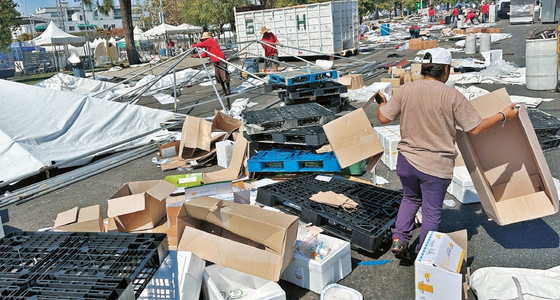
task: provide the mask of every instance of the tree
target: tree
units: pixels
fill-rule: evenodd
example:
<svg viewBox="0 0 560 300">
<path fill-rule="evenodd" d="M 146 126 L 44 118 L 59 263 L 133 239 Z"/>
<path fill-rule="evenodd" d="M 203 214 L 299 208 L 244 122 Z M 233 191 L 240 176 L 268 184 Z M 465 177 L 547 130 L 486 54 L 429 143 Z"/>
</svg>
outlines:
<svg viewBox="0 0 560 300">
<path fill-rule="evenodd" d="M 28 41 L 33 39 L 34 37 L 32 33 L 23 33 L 19 35 L 18 34 L 17 39 L 19 41 Z"/>
<path fill-rule="evenodd" d="M 130 65 L 139 64 L 141 63 L 139 55 L 134 43 L 134 37 L 132 19 L 132 15 L 131 0 L 119 0 L 120 5 L 122 22 L 123 26 L 125 41 L 126 48 L 128 60 Z"/>
<path fill-rule="evenodd" d="M 245 5 L 247 3 L 243 0 L 220 1 L 218 0 L 193 0 L 191 1 L 186 1 L 181 3 L 181 16 L 184 21 L 190 24 L 206 27 L 209 25 L 217 25 L 221 34 L 223 31 L 223 26 L 226 24 L 234 24 L 234 14 L 233 7 Z"/>
<path fill-rule="evenodd" d="M 18 25 L 17 17 L 21 14 L 15 9 L 18 5 L 11 0 L 0 0 L 0 53 L 4 50 L 11 44 L 12 38 L 12 27 Z"/>
</svg>

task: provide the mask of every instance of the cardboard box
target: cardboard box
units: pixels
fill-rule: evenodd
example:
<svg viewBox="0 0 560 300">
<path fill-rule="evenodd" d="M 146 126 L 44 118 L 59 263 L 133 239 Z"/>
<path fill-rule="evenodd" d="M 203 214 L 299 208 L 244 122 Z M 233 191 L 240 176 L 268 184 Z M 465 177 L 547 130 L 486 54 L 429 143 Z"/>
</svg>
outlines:
<svg viewBox="0 0 560 300">
<path fill-rule="evenodd" d="M 424 78 L 424 75 L 418 74 L 412 74 L 411 77 L 412 81 L 420 80 Z"/>
<path fill-rule="evenodd" d="M 298 218 L 294 216 L 265 210 L 257 206 L 239 204 L 206 197 L 200 197 L 184 203 L 177 217 L 178 250 L 191 251 L 202 259 L 233 269 L 273 281 L 278 281 L 282 272 L 293 260 L 298 223 Z"/>
<path fill-rule="evenodd" d="M 349 166 L 365 159 L 369 159 L 366 168 L 369 172 L 373 169 L 383 154 L 383 148 L 378 140 L 366 114 L 369 107 L 375 102 L 374 96 L 360 108 L 328 123 L 322 126 L 341 168 L 345 168 Z"/>
<path fill-rule="evenodd" d="M 248 143 L 241 133 L 239 134 L 235 141 L 235 145 L 231 161 L 229 165 L 226 169 L 221 170 L 204 174 L 202 182 L 206 184 L 216 182 L 230 181 L 238 179 L 244 163 L 245 159 L 246 151 Z"/>
<path fill-rule="evenodd" d="M 469 34 L 476 33 L 474 32 L 475 28 L 466 28 L 466 33 Z"/>
<path fill-rule="evenodd" d="M 149 181 L 131 182 L 126 184 L 113 195 L 108 201 L 108 209 L 107 214 L 109 218 L 114 218 L 120 233 L 154 228 L 166 215 L 166 203 L 164 200 L 178 188 L 169 182 L 156 180 L 154 181 Z"/>
<path fill-rule="evenodd" d="M 381 78 L 381 82 L 387 82 L 391 83 L 392 87 L 394 88 L 399 86 L 403 84 L 404 84 L 404 78 Z"/>
<path fill-rule="evenodd" d="M 410 67 L 410 72 L 412 75 L 417 74 L 421 74 L 421 70 L 422 64 L 420 63 L 413 63 Z"/>
<path fill-rule="evenodd" d="M 402 68 L 398 67 L 393 67 L 388 70 L 390 70 L 389 74 L 391 74 L 393 78 L 396 77 L 404 77 L 406 70 Z"/>
<path fill-rule="evenodd" d="M 466 299 L 466 289 L 464 289 L 464 276 L 466 272 L 467 246 L 467 230 L 463 230 L 447 234 L 433 231 L 429 232 L 421 248 L 415 261 L 415 300 L 459 300 Z"/>
<path fill-rule="evenodd" d="M 418 39 L 410 39 L 409 42 L 409 49 L 414 50 L 418 50 L 422 49 L 422 39 L 420 38 L 416 38 Z"/>
<path fill-rule="evenodd" d="M 331 248 L 330 254 L 320 261 L 301 256 L 296 253 L 294 256 L 294 260 L 286 269 L 282 274 L 282 279 L 304 288 L 320 294 L 323 289 L 329 284 L 338 282 L 346 276 L 352 271 L 351 252 L 350 243 L 343 240 L 325 235 L 319 233 L 318 240 L 330 244 Z"/>
<path fill-rule="evenodd" d="M 422 41 L 422 49 L 432 49 L 437 47 L 437 41 L 435 40 L 424 40 L 426 41 Z"/>
<path fill-rule="evenodd" d="M 179 141 L 175 141 L 175 142 L 170 143 L 159 146 L 159 155 L 163 158 L 173 157 L 178 155 L 179 153 L 180 142 Z"/>
<path fill-rule="evenodd" d="M 338 78 L 337 81 L 342 84 L 347 86 L 349 90 L 350 89 L 352 90 L 355 89 L 359 89 L 364 86 L 363 81 L 363 74 L 350 74 Z"/>
<path fill-rule="evenodd" d="M 487 28 L 487 33 L 500 33 L 500 28 Z"/>
<path fill-rule="evenodd" d="M 106 232 L 105 227 L 103 223 L 103 219 L 101 214 L 100 205 L 93 205 L 95 206 L 86 207 L 79 210 L 75 207 L 67 211 L 62 212 L 58 214 L 53 229 L 56 231 L 86 232 Z"/>
<path fill-rule="evenodd" d="M 187 116 L 183 124 L 180 144 L 179 151 L 179 156 L 182 158 L 189 158 L 193 156 L 194 152 L 198 149 L 206 151 L 210 151 L 211 143 L 212 123 L 200 118 L 189 116 Z"/>
<path fill-rule="evenodd" d="M 412 74 L 409 73 L 411 72 L 408 72 L 403 75 L 404 83 L 412 82 Z"/>
<path fill-rule="evenodd" d="M 517 118 L 506 122 L 503 128 L 498 125 L 481 134 L 472 136 L 459 130 L 456 138 L 458 145 L 483 207 L 488 216 L 500 225 L 504 225 L 539 218 L 557 213 L 559 208 L 558 195 L 547 163 L 524 105 L 521 105 Z M 512 102 L 505 88 L 498 90 L 470 101 L 483 118 L 491 116 L 502 110 Z"/>
<path fill-rule="evenodd" d="M 466 34 L 466 31 L 462 29 L 454 29 L 453 32 L 454 35 L 461 35 Z"/>
</svg>

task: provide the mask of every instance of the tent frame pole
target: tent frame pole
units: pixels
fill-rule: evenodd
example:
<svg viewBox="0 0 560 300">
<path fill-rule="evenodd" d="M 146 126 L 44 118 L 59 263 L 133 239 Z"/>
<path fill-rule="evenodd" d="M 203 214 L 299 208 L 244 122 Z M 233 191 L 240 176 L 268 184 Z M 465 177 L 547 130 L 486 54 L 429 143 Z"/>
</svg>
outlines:
<svg viewBox="0 0 560 300">
<path fill-rule="evenodd" d="M 89 39 L 88 28 L 87 19 L 86 21 L 85 6 L 83 1 L 81 2 L 82 6 L 82 12 L 84 20 L 85 27 L 85 31 L 87 46 L 88 53 L 87 54 L 89 58 L 92 75 L 92 76 L 95 81 L 95 76 L 93 62 L 91 55 L 91 51 Z"/>
</svg>

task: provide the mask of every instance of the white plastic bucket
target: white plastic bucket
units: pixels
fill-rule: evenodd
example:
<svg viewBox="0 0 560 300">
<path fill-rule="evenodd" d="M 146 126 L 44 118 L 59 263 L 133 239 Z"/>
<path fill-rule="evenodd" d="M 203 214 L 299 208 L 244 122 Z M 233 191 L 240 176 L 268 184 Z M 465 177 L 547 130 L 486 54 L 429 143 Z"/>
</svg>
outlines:
<svg viewBox="0 0 560 300">
<path fill-rule="evenodd" d="M 491 35 L 486 33 L 481 33 L 480 35 L 480 39 L 479 52 L 483 52 L 490 51 L 491 49 Z"/>
<path fill-rule="evenodd" d="M 496 21 L 496 5 L 490 5 L 489 8 L 489 18 L 488 22 L 492 23 Z"/>
<path fill-rule="evenodd" d="M 475 54 L 476 52 L 476 35 L 472 34 L 468 34 L 466 37 L 465 46 L 465 54 Z"/>
<path fill-rule="evenodd" d="M 525 62 L 526 66 L 526 88 L 530 90 L 551 90 L 556 88 L 558 78 L 557 67 L 556 39 L 536 39 L 534 40 L 526 40 Z"/>
<path fill-rule="evenodd" d="M 458 20 L 457 23 L 457 27 L 458 29 L 462 29 L 463 27 L 463 21 L 462 20 Z"/>
</svg>

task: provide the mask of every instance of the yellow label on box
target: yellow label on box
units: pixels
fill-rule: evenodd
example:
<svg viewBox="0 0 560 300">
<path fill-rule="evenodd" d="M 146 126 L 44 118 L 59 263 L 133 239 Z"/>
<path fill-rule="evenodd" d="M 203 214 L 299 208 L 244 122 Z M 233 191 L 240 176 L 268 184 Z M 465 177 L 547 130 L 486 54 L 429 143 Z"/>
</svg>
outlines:
<svg viewBox="0 0 560 300">
<path fill-rule="evenodd" d="M 432 285 L 426 284 L 422 282 L 418 282 L 418 289 L 423 291 L 425 292 L 434 293 Z"/>
</svg>

